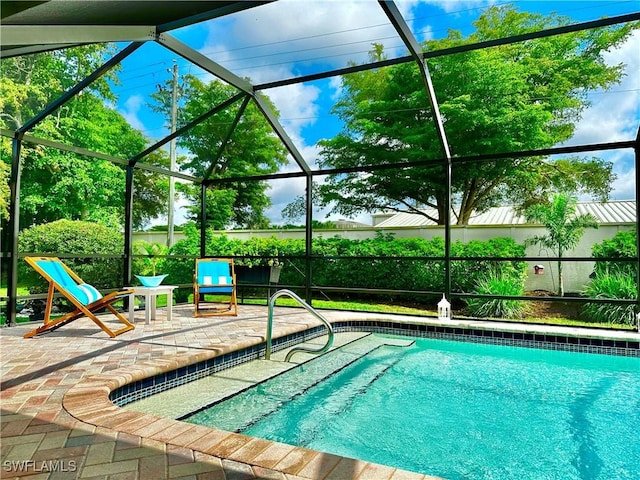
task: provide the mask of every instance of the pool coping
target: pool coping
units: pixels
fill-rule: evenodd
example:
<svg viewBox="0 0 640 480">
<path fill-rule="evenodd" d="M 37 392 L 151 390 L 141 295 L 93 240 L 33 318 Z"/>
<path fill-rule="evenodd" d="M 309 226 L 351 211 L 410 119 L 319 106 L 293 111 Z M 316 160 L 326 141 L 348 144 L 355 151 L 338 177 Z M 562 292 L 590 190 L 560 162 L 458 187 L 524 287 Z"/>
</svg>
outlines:
<svg viewBox="0 0 640 480">
<path fill-rule="evenodd" d="M 63 407 L 71 416 L 85 423 L 191 450 L 222 459 L 230 460 L 268 471 L 274 471 L 297 478 L 342 480 L 347 478 L 386 479 L 437 479 L 437 477 L 405 471 L 392 467 L 257 438 L 212 428 L 189 424 L 181 421 L 123 409 L 112 402 L 109 396 L 112 391 L 129 383 L 238 350 L 248 348 L 264 342 L 258 340 L 243 342 L 231 348 L 222 348 L 217 351 L 207 351 L 194 355 L 186 355 L 171 359 L 162 358 L 131 367 L 121 368 L 83 380 L 69 389 L 62 399 Z M 297 331 L 303 332 L 309 328 L 304 326 Z"/>
<path fill-rule="evenodd" d="M 265 341 L 259 337 L 214 349 L 146 361 L 131 367 L 124 367 L 84 379 L 69 389 L 62 399 L 64 409 L 74 417 L 88 424 L 142 437 L 253 466 L 303 478 L 346 478 L 342 473 L 349 472 L 349 479 L 366 474 L 365 478 L 436 478 L 377 464 L 256 438 L 212 428 L 189 424 L 181 421 L 123 409 L 114 404 L 110 396 L 121 387 L 153 377 L 225 356 L 248 350 L 258 355 Z M 379 333 L 388 333 L 399 326 L 402 331 L 415 336 L 430 335 L 429 338 L 458 339 L 470 336 L 476 341 L 513 346 L 530 346 L 592 353 L 625 354 L 640 358 L 640 334 L 635 332 L 607 331 L 561 327 L 541 328 L 537 325 L 451 320 L 444 324 L 434 319 L 365 315 L 361 318 L 345 320 L 345 312 L 336 312 L 339 316 L 330 322 L 341 328 L 364 328 L 368 331 L 384 330 Z M 322 328 L 299 325 L 280 335 L 279 340 L 302 335 L 311 330 L 321 332 Z"/>
<path fill-rule="evenodd" d="M 522 331 L 522 328 L 496 330 L 494 325 L 483 328 L 476 325 L 449 325 L 381 320 L 339 320 L 331 322 L 335 332 L 365 332 L 489 344 L 493 345 L 567 351 L 571 352 L 640 357 L 640 341 L 617 336 L 610 338 L 595 337 L 592 332 L 565 332 L 561 335 L 556 332 L 543 333 Z M 249 361 L 265 357 L 265 342 L 258 342 L 244 348 L 238 348 L 195 363 L 164 371 L 142 379 L 138 379 L 117 388 L 110 393 L 110 398 L 116 405 L 121 406 L 157 393 L 216 373 Z M 273 339 L 272 350 L 275 352 L 315 338 L 326 333 L 326 327 L 319 325 Z"/>
</svg>

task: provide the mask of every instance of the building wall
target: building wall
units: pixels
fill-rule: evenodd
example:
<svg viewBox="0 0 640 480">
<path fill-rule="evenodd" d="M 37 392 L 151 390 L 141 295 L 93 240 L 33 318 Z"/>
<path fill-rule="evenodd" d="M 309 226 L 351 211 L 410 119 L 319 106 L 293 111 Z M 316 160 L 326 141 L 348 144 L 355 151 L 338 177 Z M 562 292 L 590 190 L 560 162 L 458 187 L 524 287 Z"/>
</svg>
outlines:
<svg viewBox="0 0 640 480">
<path fill-rule="evenodd" d="M 460 241 L 464 243 L 474 240 L 486 241 L 491 238 L 509 237 L 520 243 L 536 235 L 546 235 L 546 230 L 542 227 L 523 225 L 504 225 L 500 226 L 451 226 L 452 241 Z M 376 228 L 375 227 L 328 230 L 314 230 L 314 238 L 339 236 L 343 238 L 359 240 L 376 237 L 377 232 L 392 234 L 397 238 L 421 238 L 430 239 L 444 236 L 444 229 L 439 226 Z M 529 263 L 526 290 L 539 290 L 556 291 L 558 287 L 557 282 L 557 266 L 555 261 L 545 260 L 549 257 L 554 257 L 554 253 L 542 249 L 538 246 L 529 246 L 526 251 L 527 256 L 540 258 Z M 591 257 L 591 245 L 613 237 L 620 230 L 634 230 L 635 224 L 624 224 L 612 225 L 606 224 L 597 229 L 588 229 L 574 250 L 566 253 L 566 257 Z M 594 262 L 590 261 L 563 262 L 565 292 L 580 292 L 589 282 L 589 275 L 593 272 Z M 253 237 L 288 239 L 305 239 L 305 230 L 249 230 L 216 232 L 235 239 L 246 240 Z M 166 232 L 138 232 L 133 234 L 133 242 L 141 240 L 151 242 L 166 243 L 167 237 Z M 542 265 L 544 269 L 543 274 L 536 276 L 533 265 Z M 185 237 L 181 232 L 176 232 L 174 237 L 175 242 Z"/>
</svg>

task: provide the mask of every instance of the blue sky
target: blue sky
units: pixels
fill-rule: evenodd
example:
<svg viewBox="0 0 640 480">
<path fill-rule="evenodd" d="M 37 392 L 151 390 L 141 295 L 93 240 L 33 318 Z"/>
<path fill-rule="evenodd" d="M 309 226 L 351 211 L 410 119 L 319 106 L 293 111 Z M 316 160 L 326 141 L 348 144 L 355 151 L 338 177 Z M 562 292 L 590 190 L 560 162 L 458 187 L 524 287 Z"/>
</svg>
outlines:
<svg viewBox="0 0 640 480">
<path fill-rule="evenodd" d="M 248 77 L 256 84 L 347 66 L 348 62 L 364 62 L 373 42 L 382 43 L 389 57 L 406 55 L 406 50 L 376 0 L 310 0 L 281 0 L 270 4 L 173 32 L 179 39 L 240 76 Z M 556 12 L 579 22 L 639 11 L 640 1 L 549 1 L 501 2 L 454 0 L 401 1 L 395 2 L 419 41 L 446 36 L 448 29 L 461 30 L 465 35 L 473 31 L 472 23 L 488 5 L 514 4 L 521 10 L 543 13 Z M 591 94 L 592 107 L 586 110 L 573 138 L 567 144 L 594 143 L 635 138 L 640 118 L 640 36 L 637 32 L 631 40 L 620 48 L 607 54 L 610 64 L 626 63 L 628 74 L 621 84 L 608 91 Z M 181 74 L 192 73 L 206 79 L 210 76 L 174 54 L 149 43 L 124 62 L 120 77 L 123 84 L 115 90 L 119 97 L 117 108 L 131 123 L 153 139 L 167 135 L 166 121 L 148 109 L 149 95 L 169 78 L 172 65 L 176 60 Z M 339 79 L 335 78 L 264 91 L 279 109 L 281 122 L 308 163 L 314 166 L 317 155 L 317 140 L 335 135 L 340 129 L 340 121 L 329 113 L 339 91 Z M 635 199 L 635 187 L 631 152 L 615 151 L 602 157 L 613 162 L 618 177 L 612 197 L 616 199 Z M 304 179 L 274 182 L 270 191 L 273 207 L 268 213 L 274 223 L 281 222 L 281 209 L 303 191 Z M 325 212 L 315 212 L 315 218 L 323 219 Z M 368 221 L 370 216 L 364 215 L 360 220 Z"/>
</svg>

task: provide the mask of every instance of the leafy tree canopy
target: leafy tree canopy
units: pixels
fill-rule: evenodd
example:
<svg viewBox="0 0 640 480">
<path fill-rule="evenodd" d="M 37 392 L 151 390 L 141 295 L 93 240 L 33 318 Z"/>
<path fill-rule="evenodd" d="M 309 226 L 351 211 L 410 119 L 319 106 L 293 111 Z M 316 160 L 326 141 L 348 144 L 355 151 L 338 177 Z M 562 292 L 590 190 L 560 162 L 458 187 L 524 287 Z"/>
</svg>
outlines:
<svg viewBox="0 0 640 480">
<path fill-rule="evenodd" d="M 286 163 L 286 150 L 278 138 L 274 135 L 271 127 L 254 104 L 249 103 L 233 132 L 232 127 L 240 106 L 236 104 L 216 114 L 187 132 L 178 139 L 178 144 L 191 154 L 181 162 L 181 169 L 193 175 L 212 179 L 260 175 L 276 172 L 280 166 Z M 243 228 L 266 228 L 270 223 L 264 212 L 272 204 L 266 193 L 268 186 L 266 182 L 252 181 L 213 185 L 207 189 L 207 226 L 216 229 L 223 229 L 231 226 Z M 179 124 L 184 125 L 235 95 L 236 89 L 219 81 L 205 82 L 192 75 L 185 75 L 183 79 L 182 91 L 183 105 L 179 112 Z M 199 223 L 200 199 L 200 187 L 182 184 L 178 186 L 190 202 L 191 219 Z M 169 104 L 166 100 L 171 87 L 154 95 L 157 110 L 167 113 Z"/>
<path fill-rule="evenodd" d="M 0 218 L 6 221 L 9 217 L 9 200 L 10 196 L 9 181 L 9 166 L 5 163 L 0 161 Z"/>
<path fill-rule="evenodd" d="M 86 158 L 70 152 L 24 143 L 22 151 L 20 228 L 61 219 L 90 221 L 121 228 L 124 221 L 124 207 L 125 173 L 122 167 L 105 160 Z M 82 47 L 7 59 L 3 59 L 2 78 L 0 84 L 0 126 L 13 130 L 18 128 L 44 109 L 48 104 L 99 67 L 112 52 L 112 48 L 104 45 L 91 45 Z M 148 145 L 148 141 L 142 134 L 131 127 L 123 117 L 108 105 L 115 100 L 109 84 L 118 80 L 113 70 L 43 120 L 29 134 L 126 159 L 140 152 Z M 134 227 L 140 228 L 164 211 L 168 181 L 160 175 L 144 171 L 136 172 L 133 217 Z M 11 164 L 11 143 L 4 137 L 1 146 L 2 163 Z M 168 165 L 167 155 L 162 152 L 156 152 L 144 161 L 158 165 Z"/>
<path fill-rule="evenodd" d="M 515 158 L 455 163 L 455 157 L 531 150 L 551 147 L 570 138 L 583 111 L 589 105 L 587 93 L 598 88 L 607 88 L 619 82 L 624 73 L 624 65 L 606 66 L 602 54 L 625 41 L 638 24 L 628 24 L 560 35 L 429 59 L 428 64 L 454 161 L 452 171 L 453 210 L 458 224 L 467 224 L 473 212 L 482 212 L 495 205 L 510 203 L 524 207 L 540 202 L 554 191 L 590 194 L 602 200 L 608 198 L 614 176 L 611 164 L 597 158 L 567 158 L 559 160 L 544 158 Z M 333 212 L 348 216 L 365 211 L 371 212 L 387 209 L 425 214 L 424 207 L 434 207 L 438 213 L 430 218 L 441 225 L 444 221 L 445 189 L 445 168 L 440 160 L 444 157 L 434 126 L 434 118 L 419 70 L 415 64 L 407 63 L 343 76 L 342 96 L 333 110 L 344 122 L 344 130 L 335 137 L 321 142 L 321 166 L 331 168 L 375 166 L 403 162 L 434 160 L 430 166 L 330 175 L 318 189 L 316 198 L 322 206 L 332 205 Z M 488 9 L 475 23 L 476 31 L 465 38 L 459 31 L 449 31 L 447 38 L 425 42 L 423 48 L 428 52 L 569 24 L 570 19 L 553 14 L 547 16 L 519 11 L 512 6 L 496 6 Z M 372 60 L 384 59 L 383 48 L 377 44 L 371 54 Z M 300 213 L 301 209 L 291 208 L 289 212 Z"/>
</svg>

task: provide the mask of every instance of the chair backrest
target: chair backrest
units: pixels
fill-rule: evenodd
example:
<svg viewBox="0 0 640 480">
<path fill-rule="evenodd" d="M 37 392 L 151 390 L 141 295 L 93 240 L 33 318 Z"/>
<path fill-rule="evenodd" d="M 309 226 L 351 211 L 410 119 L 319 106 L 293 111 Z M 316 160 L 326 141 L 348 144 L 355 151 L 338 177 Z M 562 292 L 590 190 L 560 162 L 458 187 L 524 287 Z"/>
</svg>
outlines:
<svg viewBox="0 0 640 480">
<path fill-rule="evenodd" d="M 85 283 L 74 273 L 59 259 L 55 257 L 25 257 L 25 260 L 49 282 L 53 282 L 61 293 L 65 294 L 67 293 L 72 296 L 83 305 L 87 305 L 94 302 L 102 297 L 101 293 L 94 287 Z"/>
<path fill-rule="evenodd" d="M 196 259 L 196 280 L 198 285 L 233 285 L 233 280 L 232 276 L 233 270 L 233 265 L 232 260 L 218 259 Z"/>
</svg>

